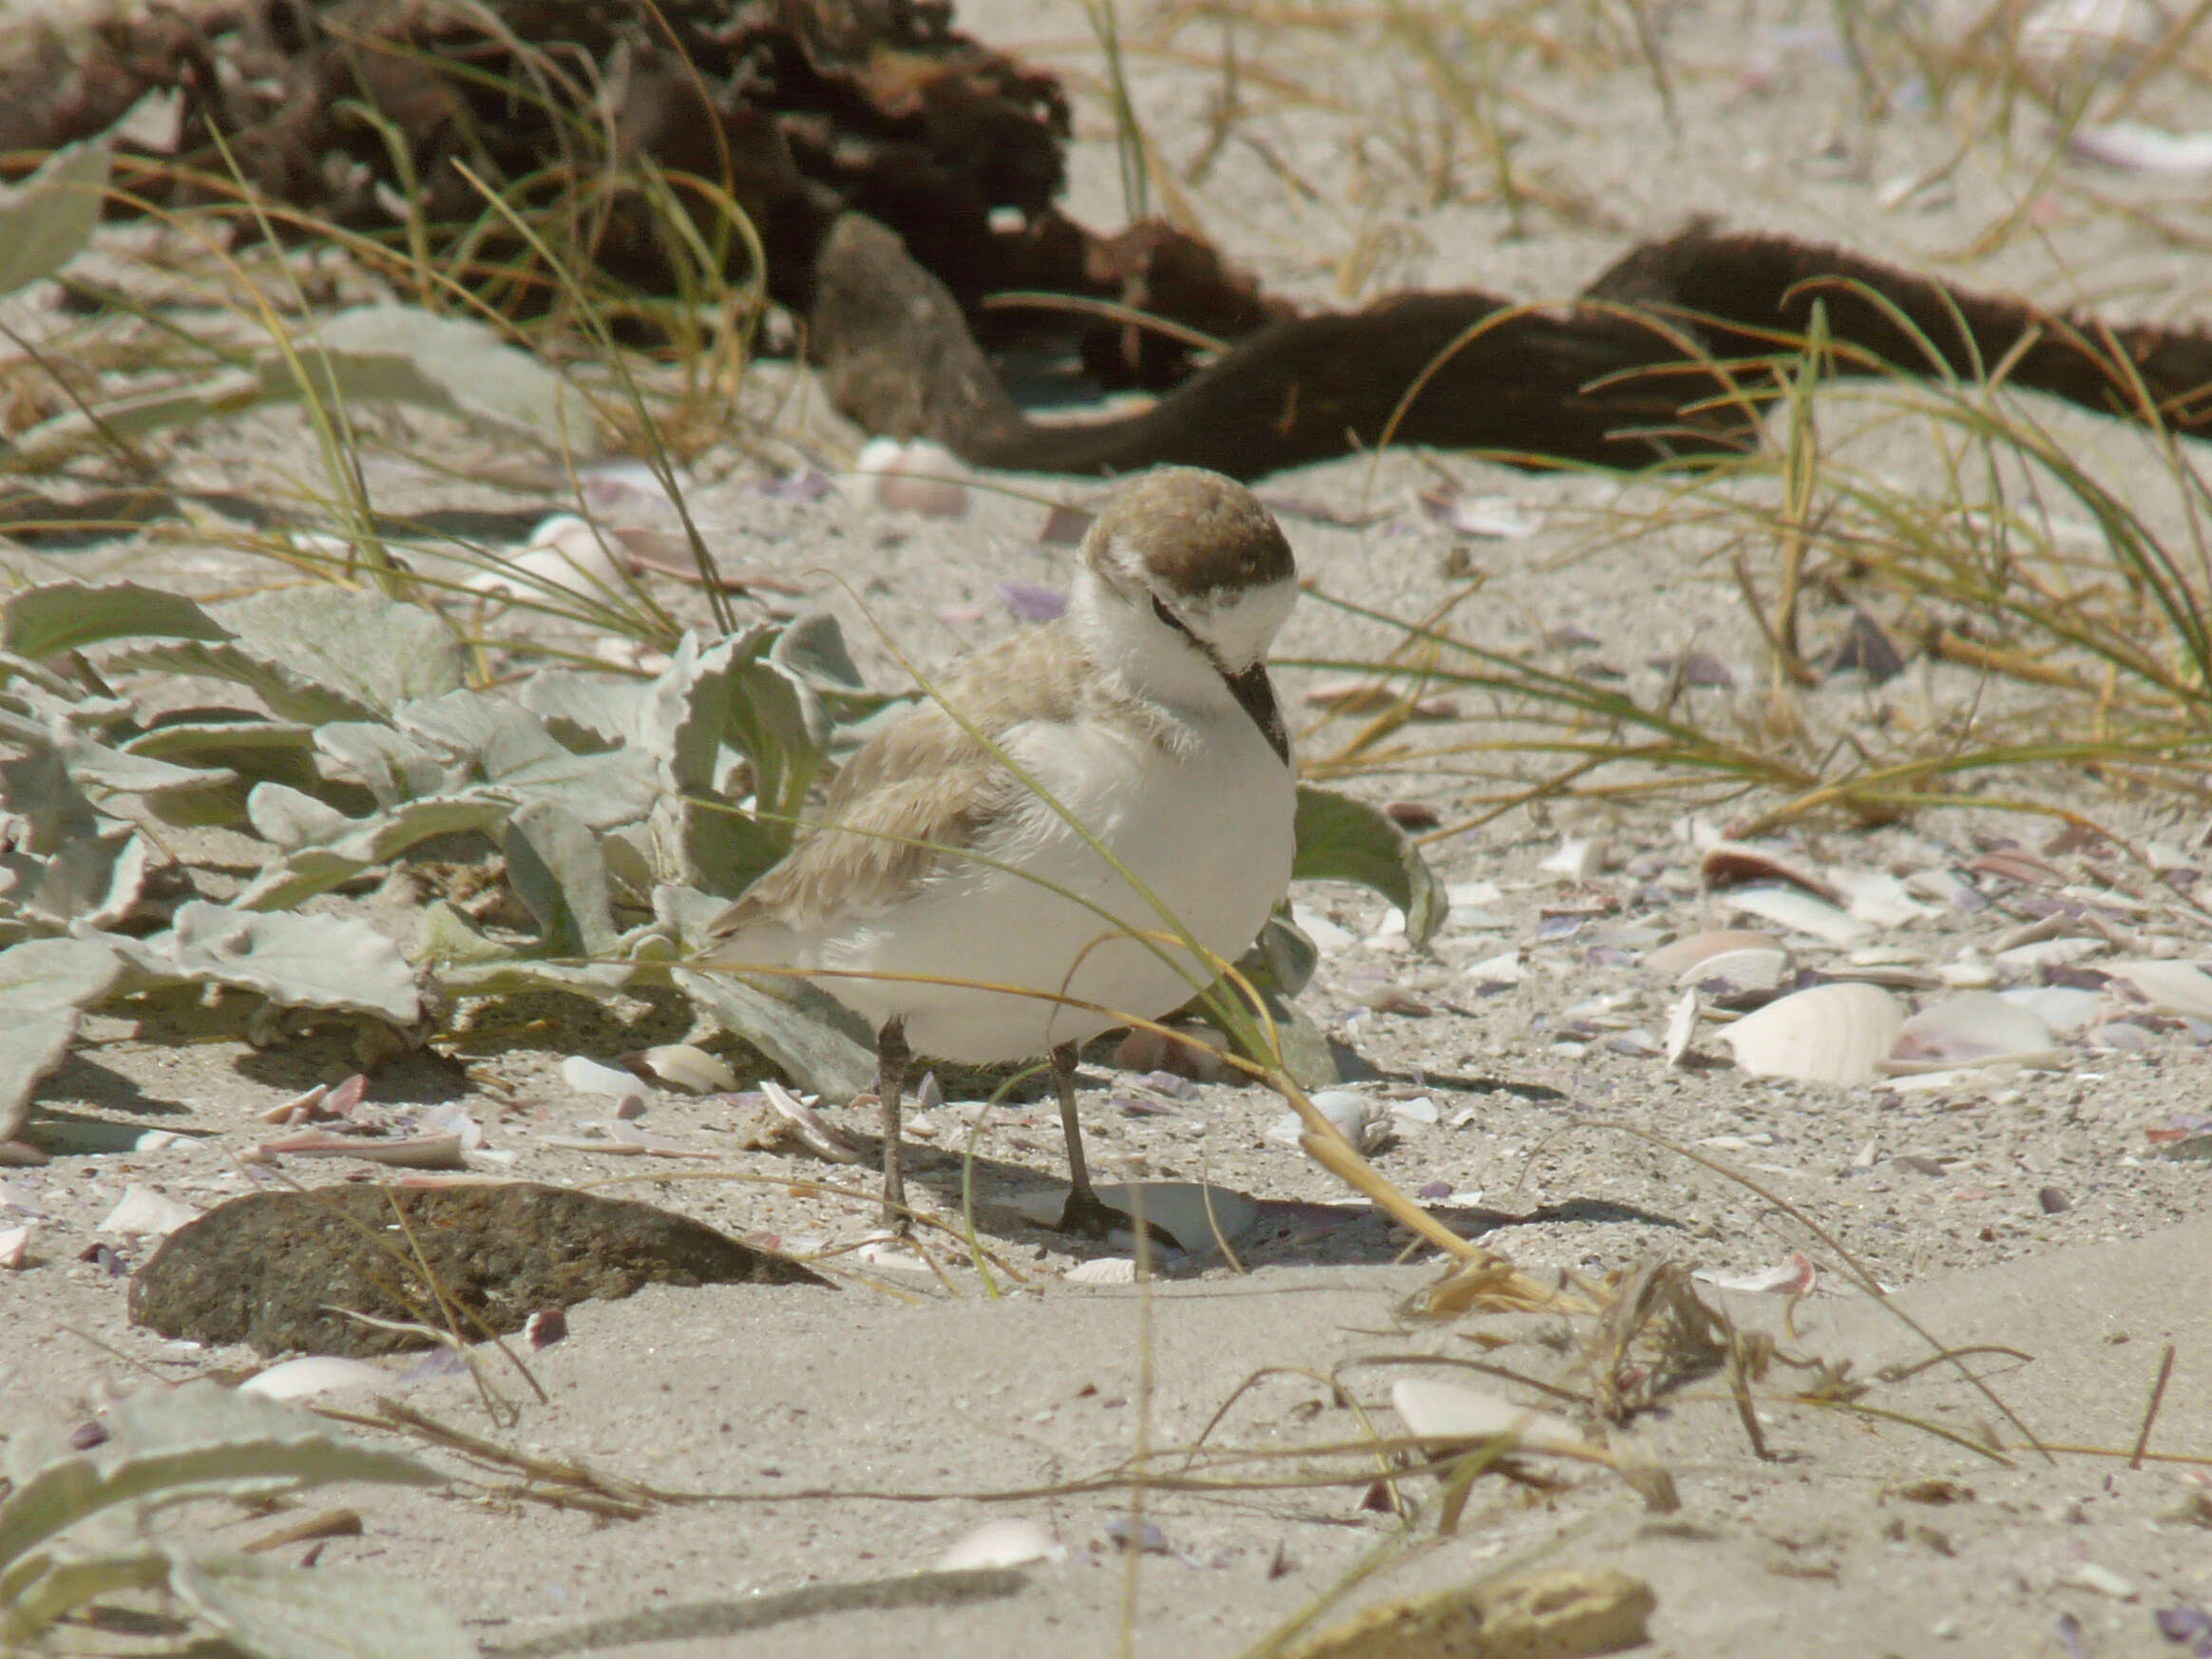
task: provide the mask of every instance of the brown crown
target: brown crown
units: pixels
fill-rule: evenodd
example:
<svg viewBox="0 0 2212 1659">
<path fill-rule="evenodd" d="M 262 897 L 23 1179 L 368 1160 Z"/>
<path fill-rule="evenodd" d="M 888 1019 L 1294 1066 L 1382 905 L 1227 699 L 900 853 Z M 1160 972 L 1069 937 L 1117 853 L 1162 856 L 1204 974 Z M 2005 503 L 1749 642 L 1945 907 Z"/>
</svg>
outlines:
<svg viewBox="0 0 2212 1659">
<path fill-rule="evenodd" d="M 1247 488 L 1225 476 L 1192 467 L 1159 468 L 1121 487 L 1108 503 L 1090 530 L 1086 551 L 1096 565 L 1108 545 L 1118 543 L 1139 556 L 1162 589 L 1176 597 L 1193 597 L 1226 587 L 1253 587 L 1296 576 L 1292 551 L 1271 514 Z"/>
</svg>

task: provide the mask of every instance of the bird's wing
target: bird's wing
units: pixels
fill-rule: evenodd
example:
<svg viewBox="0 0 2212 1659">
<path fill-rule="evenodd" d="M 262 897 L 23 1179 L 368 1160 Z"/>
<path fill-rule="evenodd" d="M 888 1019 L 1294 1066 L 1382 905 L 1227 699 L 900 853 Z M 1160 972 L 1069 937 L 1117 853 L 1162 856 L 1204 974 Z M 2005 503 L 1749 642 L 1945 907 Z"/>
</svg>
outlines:
<svg viewBox="0 0 2212 1659">
<path fill-rule="evenodd" d="M 1057 624 L 1030 630 L 970 659 L 938 686 L 942 701 L 921 702 L 872 738 L 839 770 L 820 820 L 803 831 L 795 847 L 710 925 L 710 938 L 726 939 L 764 923 L 807 930 L 840 916 L 879 914 L 910 895 L 945 863 L 976 845 L 998 820 L 1020 807 L 1026 795 L 1019 781 L 979 736 L 997 744 L 1016 726 L 1030 721 L 1065 721 L 1077 714 L 1084 667 L 1074 640 Z"/>
</svg>

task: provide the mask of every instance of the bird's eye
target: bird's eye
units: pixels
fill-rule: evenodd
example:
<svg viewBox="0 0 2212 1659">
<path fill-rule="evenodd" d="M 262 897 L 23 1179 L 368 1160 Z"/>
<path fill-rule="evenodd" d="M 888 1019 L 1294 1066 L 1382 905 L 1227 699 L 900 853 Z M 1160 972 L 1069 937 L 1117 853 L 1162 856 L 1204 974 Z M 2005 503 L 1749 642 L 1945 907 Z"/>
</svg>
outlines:
<svg viewBox="0 0 2212 1659">
<path fill-rule="evenodd" d="M 1196 637 L 1186 623 L 1170 610 L 1155 594 L 1151 601 L 1156 617 L 1173 630 L 1196 642 Z"/>
</svg>

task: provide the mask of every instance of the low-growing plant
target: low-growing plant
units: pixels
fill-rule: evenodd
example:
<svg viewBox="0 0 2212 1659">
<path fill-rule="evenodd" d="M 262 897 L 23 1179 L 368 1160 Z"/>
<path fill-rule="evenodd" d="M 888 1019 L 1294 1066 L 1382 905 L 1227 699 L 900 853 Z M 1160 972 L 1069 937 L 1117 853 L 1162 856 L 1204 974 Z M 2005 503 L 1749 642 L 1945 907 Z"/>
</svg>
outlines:
<svg viewBox="0 0 2212 1659">
<path fill-rule="evenodd" d="M 200 1380 L 129 1395 L 82 1429 L 18 1432 L 8 1447 L 9 1490 L 0 1498 L 0 1646 L 12 1652 L 41 1643 L 58 1622 L 89 1604 L 125 1591 L 164 1591 L 201 1627 L 255 1659 L 296 1659 L 343 1653 L 365 1659 L 468 1659 L 477 1649 L 456 1617 L 409 1587 L 347 1568 L 290 1568 L 257 1556 L 203 1551 L 160 1530 L 163 1512 L 201 1500 L 263 1501 L 338 1481 L 435 1486 L 445 1478 L 410 1455 L 363 1443 L 301 1407 Z"/>
</svg>

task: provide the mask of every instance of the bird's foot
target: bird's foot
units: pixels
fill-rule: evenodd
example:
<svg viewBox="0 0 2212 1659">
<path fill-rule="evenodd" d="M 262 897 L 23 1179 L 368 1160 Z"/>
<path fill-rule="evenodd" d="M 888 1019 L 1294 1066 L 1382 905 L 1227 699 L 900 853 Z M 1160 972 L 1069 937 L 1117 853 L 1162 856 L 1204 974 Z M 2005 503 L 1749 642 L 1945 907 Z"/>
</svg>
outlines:
<svg viewBox="0 0 2212 1659">
<path fill-rule="evenodd" d="M 1127 1229 L 1131 1224 L 1127 1215 L 1107 1206 L 1088 1188 L 1076 1188 L 1071 1190 L 1056 1230 L 1065 1232 L 1079 1232 L 1101 1240 L 1116 1229 Z"/>
</svg>

